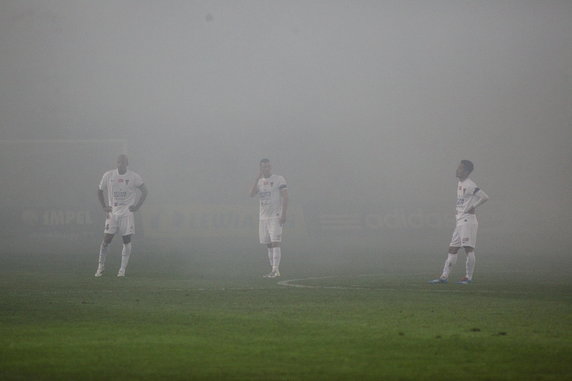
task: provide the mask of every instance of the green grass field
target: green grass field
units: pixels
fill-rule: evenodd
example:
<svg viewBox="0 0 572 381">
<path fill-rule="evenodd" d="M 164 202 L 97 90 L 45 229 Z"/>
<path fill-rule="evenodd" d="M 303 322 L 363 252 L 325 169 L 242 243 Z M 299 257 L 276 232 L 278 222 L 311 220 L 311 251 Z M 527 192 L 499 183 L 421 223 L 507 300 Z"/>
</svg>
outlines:
<svg viewBox="0 0 572 381">
<path fill-rule="evenodd" d="M 213 380 L 554 380 L 572 379 L 572 284 L 569 261 L 559 266 L 525 260 L 511 272 L 510 261 L 499 265 L 492 256 L 479 260 L 477 281 L 471 285 L 430 285 L 425 282 L 438 273 L 444 258 L 438 257 L 418 261 L 396 256 L 377 261 L 362 260 L 330 267 L 320 266 L 320 261 L 284 260 L 280 282 L 298 278 L 287 286 L 259 277 L 266 269 L 262 250 L 246 262 L 227 254 L 217 259 L 186 259 L 181 256 L 134 255 L 126 279 L 115 278 L 119 255 L 113 254 L 105 277 L 94 279 L 95 256 L 53 255 L 2 256 L 0 274 L 0 380 L 156 379 Z M 462 275 L 464 257 L 457 265 L 455 277 Z"/>
</svg>

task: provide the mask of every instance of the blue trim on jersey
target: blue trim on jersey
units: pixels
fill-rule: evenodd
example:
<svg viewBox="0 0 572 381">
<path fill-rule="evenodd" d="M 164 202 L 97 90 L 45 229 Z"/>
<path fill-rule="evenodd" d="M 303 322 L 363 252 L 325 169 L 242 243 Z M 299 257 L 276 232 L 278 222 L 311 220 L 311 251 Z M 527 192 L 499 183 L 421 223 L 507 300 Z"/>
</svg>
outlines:
<svg viewBox="0 0 572 381">
<path fill-rule="evenodd" d="M 480 188 L 477 187 L 474 191 L 473 194 L 474 196 L 479 190 L 480 192 Z"/>
</svg>

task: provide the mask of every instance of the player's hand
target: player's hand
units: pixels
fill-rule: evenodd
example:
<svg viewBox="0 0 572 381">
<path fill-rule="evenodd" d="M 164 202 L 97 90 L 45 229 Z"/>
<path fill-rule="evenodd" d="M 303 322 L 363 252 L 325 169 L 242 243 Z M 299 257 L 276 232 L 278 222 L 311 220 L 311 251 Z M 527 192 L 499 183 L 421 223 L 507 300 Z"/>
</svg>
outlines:
<svg viewBox="0 0 572 381">
<path fill-rule="evenodd" d="M 129 206 L 129 211 L 134 212 L 138 210 L 139 208 L 134 205 L 130 205 L 132 206 Z"/>
<path fill-rule="evenodd" d="M 475 209 L 476 208 L 472 207 L 466 212 L 469 214 L 475 214 Z"/>
<path fill-rule="evenodd" d="M 108 214 L 112 212 L 112 207 L 110 206 L 106 206 L 102 208 L 104 209 L 104 211 Z"/>
</svg>

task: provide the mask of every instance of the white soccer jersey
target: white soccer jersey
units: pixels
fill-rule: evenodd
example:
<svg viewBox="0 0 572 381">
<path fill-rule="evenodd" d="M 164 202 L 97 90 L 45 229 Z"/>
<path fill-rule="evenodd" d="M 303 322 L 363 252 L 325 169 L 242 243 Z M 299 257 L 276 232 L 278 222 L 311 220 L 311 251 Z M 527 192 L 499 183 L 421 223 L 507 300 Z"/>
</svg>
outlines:
<svg viewBox="0 0 572 381">
<path fill-rule="evenodd" d="M 112 213 L 115 215 L 125 215 L 131 213 L 129 210 L 129 206 L 134 205 L 137 199 L 137 188 L 144 184 L 140 175 L 132 171 L 128 170 L 123 174 L 119 174 L 118 170 L 114 169 L 105 173 L 100 183 L 99 188 L 101 191 L 107 188 L 108 194 L 108 202 L 112 209 Z"/>
<path fill-rule="evenodd" d="M 259 200 L 260 198 L 260 218 L 261 220 L 281 217 L 282 213 L 282 204 L 280 191 L 288 188 L 284 177 L 276 175 L 272 175 L 268 178 L 260 178 L 257 185 Z"/>
<path fill-rule="evenodd" d="M 477 186 L 471 179 L 467 178 L 467 179 L 458 182 L 457 193 L 456 215 L 457 221 L 464 219 L 468 217 L 474 217 L 474 215 L 466 213 L 480 197 L 476 195 L 480 190 Z"/>
</svg>

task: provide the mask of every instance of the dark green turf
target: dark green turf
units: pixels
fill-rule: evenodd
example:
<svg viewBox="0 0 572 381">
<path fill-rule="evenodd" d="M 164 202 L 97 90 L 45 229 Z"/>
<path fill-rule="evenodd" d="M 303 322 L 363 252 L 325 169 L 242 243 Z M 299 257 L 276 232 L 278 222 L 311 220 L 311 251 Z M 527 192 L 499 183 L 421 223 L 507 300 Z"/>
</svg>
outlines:
<svg viewBox="0 0 572 381">
<path fill-rule="evenodd" d="M 85 379 L 286 380 L 572 380 L 572 283 L 565 270 L 537 269 L 532 263 L 511 274 L 506 266 L 495 273 L 496 266 L 482 264 L 477 282 L 469 286 L 425 284 L 436 271 L 422 264 L 413 269 L 401 258 L 388 259 L 385 266 L 340 266 L 326 271 L 316 264 L 283 265 L 283 279 L 305 278 L 292 283 L 313 288 L 280 287 L 276 281 L 259 278 L 266 267 L 257 260 L 246 264 L 231 258 L 216 260 L 191 261 L 175 257 L 135 258 L 126 279 L 117 279 L 111 270 L 101 279 L 93 279 L 93 258 L 48 255 L 3 258 L 0 285 L 0 379 L 69 380 Z M 441 257 L 430 266 L 439 268 Z M 461 263 L 455 275 L 462 275 Z M 114 258 L 109 267 L 116 271 Z"/>
</svg>

